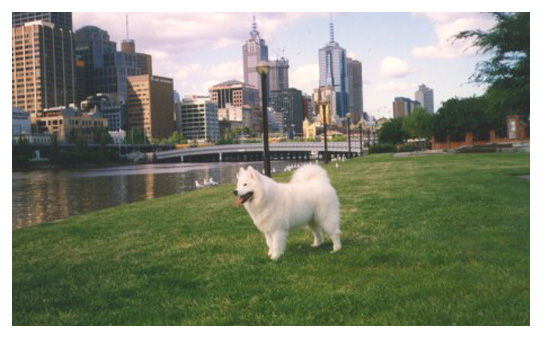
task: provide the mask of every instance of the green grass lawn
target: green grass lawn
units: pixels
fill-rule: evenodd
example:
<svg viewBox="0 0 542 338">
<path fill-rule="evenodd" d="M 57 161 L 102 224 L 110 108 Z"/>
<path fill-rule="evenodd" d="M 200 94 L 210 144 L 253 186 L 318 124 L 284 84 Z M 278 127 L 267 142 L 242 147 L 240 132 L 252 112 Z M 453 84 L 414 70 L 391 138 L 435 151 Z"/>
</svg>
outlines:
<svg viewBox="0 0 542 338">
<path fill-rule="evenodd" d="M 255 228 L 246 210 L 234 208 L 233 184 L 131 204 L 70 218 L 62 222 L 12 231 L 12 325 L 530 325 L 530 307 L 530 182 L 516 177 L 530 172 L 530 154 L 478 154 L 398 158 L 385 154 L 347 161 L 338 170 L 331 164 L 327 168 L 341 202 L 342 251 L 332 255 L 329 239 L 319 248 L 311 248 L 312 234 L 303 228 L 291 233 L 285 254 L 277 263 L 268 259 L 264 236 Z M 282 181 L 289 179 L 290 173 L 276 176 Z"/>
</svg>

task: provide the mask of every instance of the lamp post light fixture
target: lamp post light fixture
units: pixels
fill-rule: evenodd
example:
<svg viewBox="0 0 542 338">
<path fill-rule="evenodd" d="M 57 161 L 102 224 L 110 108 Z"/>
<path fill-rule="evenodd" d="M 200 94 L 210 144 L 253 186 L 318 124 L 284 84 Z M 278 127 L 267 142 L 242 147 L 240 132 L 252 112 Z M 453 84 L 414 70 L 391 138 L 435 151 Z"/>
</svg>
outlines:
<svg viewBox="0 0 542 338">
<path fill-rule="evenodd" d="M 260 61 L 256 68 L 261 77 L 262 100 L 263 122 L 263 131 L 264 155 L 263 153 L 265 175 L 271 178 L 270 152 L 269 151 L 268 123 L 267 108 L 268 104 L 267 91 L 267 77 L 270 71 L 270 64 L 265 61 Z"/>
<path fill-rule="evenodd" d="M 347 116 L 347 130 L 348 148 L 348 156 L 350 156 L 351 152 L 351 145 L 350 128 L 350 123 L 352 114 L 351 113 L 347 113 L 346 118 Z"/>
</svg>

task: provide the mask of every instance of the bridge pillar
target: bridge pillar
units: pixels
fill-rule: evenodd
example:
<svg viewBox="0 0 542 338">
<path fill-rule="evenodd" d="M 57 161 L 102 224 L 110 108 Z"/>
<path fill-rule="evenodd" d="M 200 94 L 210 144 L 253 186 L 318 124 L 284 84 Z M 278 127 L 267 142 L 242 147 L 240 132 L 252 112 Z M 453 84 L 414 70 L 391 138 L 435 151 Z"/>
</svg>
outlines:
<svg viewBox="0 0 542 338">
<path fill-rule="evenodd" d="M 181 155 L 181 162 L 184 162 L 184 156 Z"/>
<path fill-rule="evenodd" d="M 223 161 L 222 152 L 219 152 L 219 162 L 222 162 Z"/>
</svg>

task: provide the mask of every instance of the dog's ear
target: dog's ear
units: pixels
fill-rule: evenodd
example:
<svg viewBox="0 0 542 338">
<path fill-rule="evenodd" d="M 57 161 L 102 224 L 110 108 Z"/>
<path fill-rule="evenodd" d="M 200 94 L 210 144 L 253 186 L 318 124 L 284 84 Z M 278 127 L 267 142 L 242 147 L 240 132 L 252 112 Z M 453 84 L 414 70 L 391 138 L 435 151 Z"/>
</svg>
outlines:
<svg viewBox="0 0 542 338">
<path fill-rule="evenodd" d="M 245 170 L 242 166 L 239 170 L 240 171 L 236 174 L 236 178 L 239 179 L 239 176 L 245 172 Z"/>
<path fill-rule="evenodd" d="M 256 179 L 258 179 L 258 174 L 256 170 L 251 166 L 249 166 L 247 171 L 248 171 L 249 174 L 251 178 Z"/>
</svg>

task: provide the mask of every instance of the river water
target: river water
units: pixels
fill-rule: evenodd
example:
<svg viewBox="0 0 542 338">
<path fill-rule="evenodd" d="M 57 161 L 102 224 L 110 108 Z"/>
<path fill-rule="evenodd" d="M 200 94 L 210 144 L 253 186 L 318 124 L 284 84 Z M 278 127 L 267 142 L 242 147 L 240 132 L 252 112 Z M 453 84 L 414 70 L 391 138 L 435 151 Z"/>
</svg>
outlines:
<svg viewBox="0 0 542 338">
<path fill-rule="evenodd" d="M 220 184 L 236 182 L 236 174 L 240 167 L 251 165 L 261 171 L 263 162 L 243 163 L 222 162 L 214 163 L 143 164 L 94 169 L 60 170 L 49 170 L 26 172 L 12 172 L 12 229 L 17 229 L 43 223 L 58 221 L 70 216 L 133 202 L 150 199 L 173 194 L 181 193 L 197 189 L 195 185 L 196 180 L 200 183 L 211 178 Z M 282 172 L 286 166 L 293 164 L 292 162 L 272 162 L 272 167 L 275 172 Z"/>
</svg>

